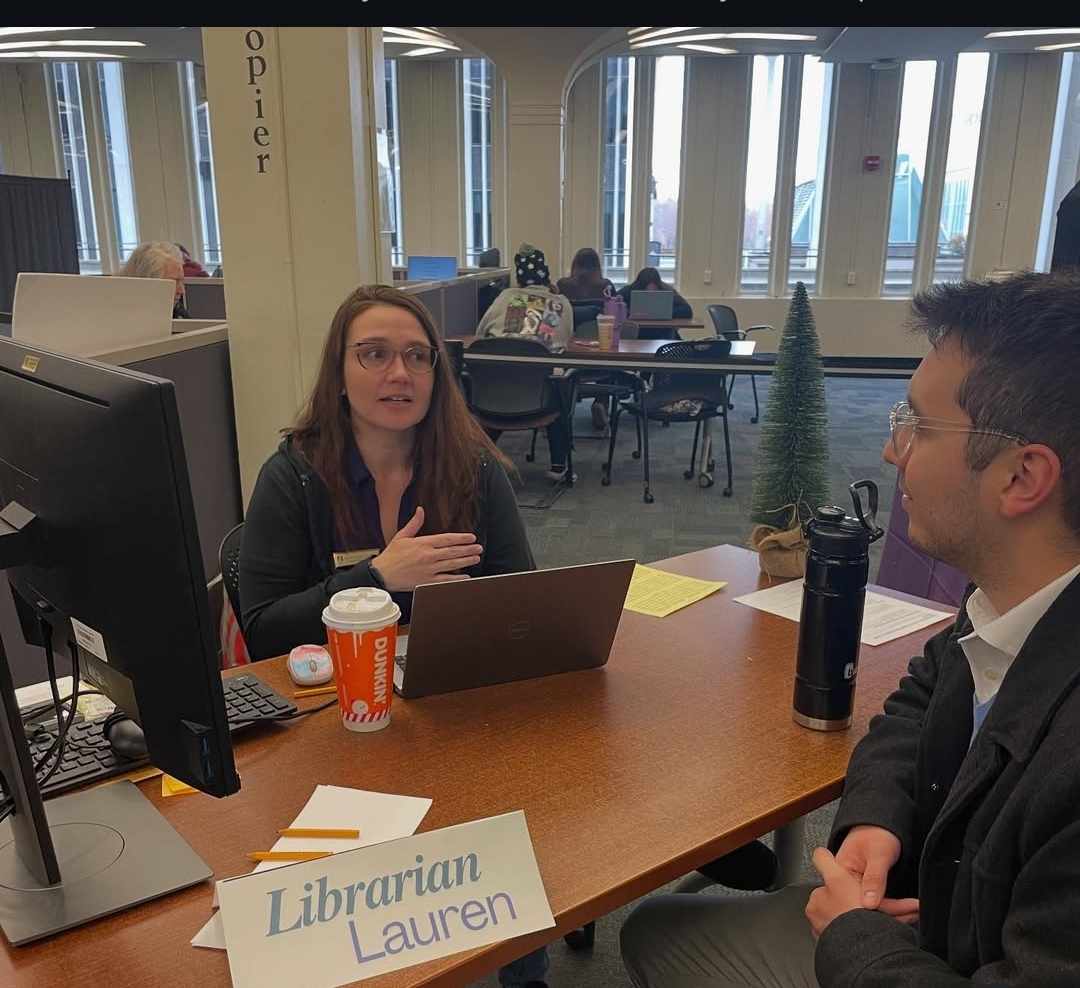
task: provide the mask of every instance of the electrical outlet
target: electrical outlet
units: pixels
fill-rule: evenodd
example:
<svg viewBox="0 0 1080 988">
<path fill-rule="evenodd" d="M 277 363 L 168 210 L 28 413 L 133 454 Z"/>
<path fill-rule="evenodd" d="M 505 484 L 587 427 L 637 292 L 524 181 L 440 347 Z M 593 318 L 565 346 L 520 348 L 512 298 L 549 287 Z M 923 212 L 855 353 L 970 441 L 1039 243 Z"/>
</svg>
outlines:
<svg viewBox="0 0 1080 988">
<path fill-rule="evenodd" d="M 706 284 L 711 284 L 712 280 L 712 273 L 711 269 L 705 269 L 703 276 L 703 282 Z"/>
<path fill-rule="evenodd" d="M 856 283 L 856 272 L 850 270 L 847 274 L 846 282 L 848 286 L 854 286 Z"/>
</svg>

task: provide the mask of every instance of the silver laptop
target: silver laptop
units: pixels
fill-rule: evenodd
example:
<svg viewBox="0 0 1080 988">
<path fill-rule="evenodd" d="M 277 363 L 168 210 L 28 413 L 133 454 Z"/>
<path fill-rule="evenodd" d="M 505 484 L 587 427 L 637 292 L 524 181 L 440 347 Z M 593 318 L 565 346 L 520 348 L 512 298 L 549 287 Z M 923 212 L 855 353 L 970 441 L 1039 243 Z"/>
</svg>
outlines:
<svg viewBox="0 0 1080 988">
<path fill-rule="evenodd" d="M 607 662 L 635 564 L 634 560 L 621 560 L 418 586 L 414 593 L 409 634 L 403 650 L 400 636 L 395 671 L 395 691 L 407 699 L 603 666 Z"/>
<path fill-rule="evenodd" d="M 674 292 L 668 291 L 632 291 L 628 318 L 637 320 L 646 319 L 671 320 L 673 316 Z"/>
</svg>

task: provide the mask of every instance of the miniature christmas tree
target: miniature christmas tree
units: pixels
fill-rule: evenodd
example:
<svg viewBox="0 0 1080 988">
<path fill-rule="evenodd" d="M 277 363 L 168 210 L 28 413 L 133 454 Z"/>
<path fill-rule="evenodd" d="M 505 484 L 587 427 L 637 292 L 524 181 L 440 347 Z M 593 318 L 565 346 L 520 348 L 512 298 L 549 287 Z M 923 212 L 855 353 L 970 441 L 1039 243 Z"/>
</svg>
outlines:
<svg viewBox="0 0 1080 988">
<path fill-rule="evenodd" d="M 829 493 L 826 466 L 828 459 L 824 378 L 817 333 L 805 286 L 797 282 L 780 344 L 763 423 L 755 471 L 751 513 L 751 521 L 784 530 L 806 521 L 816 508 L 828 501 Z"/>
</svg>

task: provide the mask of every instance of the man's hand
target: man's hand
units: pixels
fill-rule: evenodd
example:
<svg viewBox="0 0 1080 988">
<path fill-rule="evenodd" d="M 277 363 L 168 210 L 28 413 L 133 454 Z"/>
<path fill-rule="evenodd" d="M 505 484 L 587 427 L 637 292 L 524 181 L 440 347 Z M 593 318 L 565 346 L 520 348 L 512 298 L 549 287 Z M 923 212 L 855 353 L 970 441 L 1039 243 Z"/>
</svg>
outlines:
<svg viewBox="0 0 1080 988">
<path fill-rule="evenodd" d="M 384 550 L 372 560 L 388 589 L 392 591 L 413 591 L 418 584 L 467 580 L 469 575 L 457 571 L 479 564 L 483 550 L 473 533 L 450 533 L 419 536 L 424 520 L 424 509 L 418 506 L 413 516 L 396 534 Z"/>
<path fill-rule="evenodd" d="M 813 855 L 813 864 L 826 884 L 814 890 L 809 897 L 805 914 L 811 925 L 815 937 L 819 937 L 833 920 L 844 913 L 865 907 L 864 894 L 860 878 L 841 865 L 826 848 L 817 848 Z M 878 909 L 903 923 L 913 923 L 918 921 L 919 901 L 913 898 L 901 899 L 884 898 L 879 900 Z"/>
<path fill-rule="evenodd" d="M 835 861 L 850 873 L 861 880 L 861 905 L 866 908 L 877 909 L 884 895 L 889 871 L 899 859 L 901 852 L 901 842 L 892 832 L 877 826 L 860 825 L 851 829 L 836 854 Z"/>
</svg>

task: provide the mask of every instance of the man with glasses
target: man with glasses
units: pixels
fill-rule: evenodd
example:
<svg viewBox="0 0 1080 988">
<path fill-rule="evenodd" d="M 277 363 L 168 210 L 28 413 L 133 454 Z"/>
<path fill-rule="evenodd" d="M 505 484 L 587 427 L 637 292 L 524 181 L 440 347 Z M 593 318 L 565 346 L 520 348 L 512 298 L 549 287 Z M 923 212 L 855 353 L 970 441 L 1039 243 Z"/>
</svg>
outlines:
<svg viewBox="0 0 1080 988">
<path fill-rule="evenodd" d="M 813 859 L 824 885 L 792 887 L 763 897 L 669 896 L 647 899 L 622 928 L 623 957 L 636 986 L 920 986 L 1074 986 L 1080 984 L 1080 579 L 1080 308 L 1080 273 L 1026 274 L 998 283 L 941 284 L 913 300 L 916 327 L 926 334 L 932 347 L 911 380 L 908 400 L 893 407 L 884 458 L 897 467 L 911 542 L 971 576 L 956 623 L 930 639 L 855 750 L 827 849 L 817 848 Z"/>
</svg>

